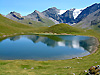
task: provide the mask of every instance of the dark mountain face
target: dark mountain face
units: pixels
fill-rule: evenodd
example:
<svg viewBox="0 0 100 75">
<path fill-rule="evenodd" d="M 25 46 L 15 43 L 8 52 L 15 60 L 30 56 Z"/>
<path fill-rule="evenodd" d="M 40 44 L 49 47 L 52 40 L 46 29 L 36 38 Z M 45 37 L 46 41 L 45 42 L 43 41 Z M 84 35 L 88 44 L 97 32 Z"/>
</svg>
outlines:
<svg viewBox="0 0 100 75">
<path fill-rule="evenodd" d="M 99 29 L 97 30 L 99 30 L 100 26 L 99 27 L 100 23 L 100 9 L 98 9 L 98 10 L 90 14 L 81 21 L 78 23 L 76 24 L 79 26 L 83 28 L 90 28 L 88 29 L 92 28 L 91 29 L 95 27 L 96 29 L 95 30 Z"/>
<path fill-rule="evenodd" d="M 85 18 L 90 14 L 98 10 L 99 8 L 100 10 L 100 3 L 98 4 L 96 3 L 92 5 L 83 10 L 82 11 L 75 20 L 73 14 L 73 13 L 75 9 L 71 9 L 66 11 L 66 12 L 61 15 L 57 14 L 61 11 L 60 10 L 54 7 L 53 8 L 49 8 L 48 10 L 42 12 L 45 16 L 50 17 L 60 22 L 61 23 L 71 23 L 71 24 L 80 22 L 81 20 Z"/>
<path fill-rule="evenodd" d="M 61 11 L 55 7 L 52 8 L 50 8 L 42 12 L 45 16 L 50 17 L 60 22 L 62 22 L 62 21 L 59 15 L 57 14 Z"/>
<path fill-rule="evenodd" d="M 98 10 L 99 8 L 100 10 L 100 3 L 98 4 L 97 3 L 93 4 L 93 5 L 88 7 L 81 12 L 76 19 L 77 24 L 79 22 L 90 14 Z"/>
<path fill-rule="evenodd" d="M 24 16 L 23 18 L 19 13 L 15 12 L 10 12 L 6 17 L 13 20 L 24 20 Z"/>
<path fill-rule="evenodd" d="M 73 13 L 74 9 L 70 9 L 72 10 L 67 10 L 65 13 L 60 16 L 63 21 L 63 23 L 74 23 L 75 21 L 73 15 Z"/>
<path fill-rule="evenodd" d="M 84 28 L 91 29 L 92 29 L 100 32 L 100 3 L 96 4 L 98 3 L 93 4 L 93 5 L 88 7 L 82 11 L 80 15 L 78 16 L 76 20 L 77 24 L 73 26 Z"/>
<path fill-rule="evenodd" d="M 10 14 L 14 17 L 18 19 L 19 20 L 23 20 L 25 18 L 22 18 L 20 14 L 15 12 L 11 12 Z"/>
<path fill-rule="evenodd" d="M 60 22 L 61 23 L 73 23 L 75 21 L 73 15 L 73 11 L 76 9 L 72 9 L 67 11 L 61 15 L 57 14 L 61 11 L 60 10 L 54 7 L 53 8 L 49 8 L 48 10 L 42 12 L 45 16 L 50 17 Z"/>
</svg>

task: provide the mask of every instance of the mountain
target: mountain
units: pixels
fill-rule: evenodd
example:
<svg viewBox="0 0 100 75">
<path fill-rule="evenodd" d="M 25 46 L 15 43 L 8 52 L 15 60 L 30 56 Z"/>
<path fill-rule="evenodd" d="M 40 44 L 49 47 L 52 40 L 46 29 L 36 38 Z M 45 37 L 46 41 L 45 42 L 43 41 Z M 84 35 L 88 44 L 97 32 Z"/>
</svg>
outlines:
<svg viewBox="0 0 100 75">
<path fill-rule="evenodd" d="M 21 16 L 21 14 L 16 12 L 12 12 L 5 16 L 8 18 L 21 23 L 30 25 L 35 27 L 44 26 L 51 26 L 55 24 L 64 23 L 66 23 L 70 25 L 77 24 L 78 24 L 82 21 L 84 20 L 83 19 L 87 18 L 86 17 L 100 9 L 100 3 L 96 3 L 92 5 L 83 9 L 77 9 L 73 8 L 68 10 L 62 10 L 58 9 L 55 7 L 49 8 L 46 10 L 42 12 L 40 12 L 36 10 L 32 13 L 27 15 L 28 16 Z M 87 21 L 84 21 L 85 23 L 84 23 L 85 25 L 88 24 L 86 27 L 88 27 L 90 24 L 86 22 Z M 85 28 L 83 25 L 82 28 Z M 91 19 L 92 22 L 92 19 L 90 18 L 87 19 Z"/>
<path fill-rule="evenodd" d="M 64 33 L 70 33 L 68 34 L 77 33 L 75 32 L 80 33 L 81 32 L 80 29 L 78 29 L 67 24 L 62 23 L 60 24 L 55 25 L 48 27 L 36 27 L 36 28 L 31 26 L 22 24 L 7 18 L 2 16 L 1 14 L 0 17 L 0 37 L 2 35 L 6 35 L 10 34 L 19 33 L 17 34 L 30 32 L 35 33 L 48 33 L 46 32 L 51 33 L 59 33 L 57 34 Z"/>
<path fill-rule="evenodd" d="M 74 9 L 73 14 L 74 19 L 76 19 L 78 16 L 83 10 L 84 9 Z"/>
<path fill-rule="evenodd" d="M 25 18 L 21 16 L 21 14 L 14 11 L 15 12 L 11 12 L 7 15 L 6 16 L 6 17 L 15 21 L 19 20 L 23 20 Z"/>
<path fill-rule="evenodd" d="M 52 18 L 55 20 L 60 21 L 58 22 L 63 22 L 60 17 L 58 13 L 61 11 L 55 7 L 51 7 L 53 8 L 50 8 L 42 12 L 45 16 Z"/>
<path fill-rule="evenodd" d="M 99 8 L 100 10 L 100 3 L 96 3 L 86 8 L 80 13 L 76 19 L 77 24 L 79 22 L 90 14 L 98 10 Z"/>
<path fill-rule="evenodd" d="M 86 28 L 98 30 L 100 31 L 100 9 L 98 9 L 98 10 L 90 14 L 85 18 L 81 21 L 74 26 L 77 26 L 82 28 Z"/>
<path fill-rule="evenodd" d="M 36 10 L 34 12 L 24 17 L 27 19 L 33 20 L 33 21 L 45 23 L 44 22 L 43 18 L 44 19 L 49 19 L 47 18 L 43 15 L 43 14 Z"/>
<path fill-rule="evenodd" d="M 57 23 L 53 23 L 56 21 L 53 21 L 45 16 L 41 13 L 39 11 L 35 10 L 34 12 L 26 16 L 21 16 L 20 13 L 15 12 L 11 12 L 7 15 L 5 16 L 8 18 L 21 23 L 30 25 L 35 27 L 44 26 L 50 26 L 55 24 Z"/>
<path fill-rule="evenodd" d="M 81 20 L 85 18 L 90 14 L 98 10 L 99 8 L 100 10 L 100 3 L 96 3 L 92 5 L 83 9 L 75 9 L 75 8 L 67 10 L 62 10 L 58 9 L 55 7 L 50 8 L 42 12 L 45 16 L 53 18 L 55 20 L 59 21 L 59 23 L 67 23 L 71 24 L 80 22 Z"/>
<path fill-rule="evenodd" d="M 75 22 L 73 15 L 73 11 L 76 9 L 71 9 L 69 10 L 68 10 L 64 13 L 61 15 L 60 16 L 63 21 L 63 23 L 74 23 L 74 20 Z"/>
<path fill-rule="evenodd" d="M 45 16 L 53 18 L 53 19 L 58 21 L 60 23 L 74 23 L 75 21 L 74 17 L 75 19 L 79 13 L 80 15 L 81 10 L 78 10 L 74 8 L 75 9 L 66 10 L 62 10 L 55 8 L 57 7 L 53 7 L 51 8 L 50 8 L 42 12 Z"/>
<path fill-rule="evenodd" d="M 58 14 L 61 15 L 67 11 L 68 10 L 60 10 Z"/>
</svg>

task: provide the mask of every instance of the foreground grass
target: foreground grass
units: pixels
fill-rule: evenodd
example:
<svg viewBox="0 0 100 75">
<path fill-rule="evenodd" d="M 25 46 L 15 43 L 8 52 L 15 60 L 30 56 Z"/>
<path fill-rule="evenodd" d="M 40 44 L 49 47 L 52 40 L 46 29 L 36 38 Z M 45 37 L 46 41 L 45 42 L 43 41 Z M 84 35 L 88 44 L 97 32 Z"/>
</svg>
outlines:
<svg viewBox="0 0 100 75">
<path fill-rule="evenodd" d="M 99 46 L 97 51 L 94 53 L 90 55 L 83 57 L 81 58 L 83 59 L 77 59 L 61 60 L 54 60 L 42 61 L 26 60 L 0 60 L 0 75 L 73 75 L 74 72 L 76 74 L 74 75 L 78 75 L 80 74 L 84 75 L 83 72 L 84 70 L 88 70 L 91 66 L 96 65 L 100 65 L 100 46 Z M 0 36 L 7 35 L 11 35 L 12 33 L 12 37 L 14 33 L 18 34 L 21 34 L 23 32 L 25 34 L 30 34 L 32 32 L 41 34 L 40 33 L 40 32 L 45 33 L 45 32 L 52 33 L 59 33 L 57 34 L 64 33 L 68 34 L 72 33 L 70 34 L 81 35 L 92 36 L 96 37 L 100 42 L 100 34 L 94 31 L 90 30 L 79 30 L 75 28 L 75 30 L 73 27 L 73 29 L 69 26 L 64 25 L 66 24 L 60 24 L 60 25 L 48 28 L 46 27 L 39 28 L 35 28 L 15 22 L 13 21 L 0 16 Z M 4 37 L 2 38 L 1 39 L 1 40 L 5 38 Z"/>
</svg>

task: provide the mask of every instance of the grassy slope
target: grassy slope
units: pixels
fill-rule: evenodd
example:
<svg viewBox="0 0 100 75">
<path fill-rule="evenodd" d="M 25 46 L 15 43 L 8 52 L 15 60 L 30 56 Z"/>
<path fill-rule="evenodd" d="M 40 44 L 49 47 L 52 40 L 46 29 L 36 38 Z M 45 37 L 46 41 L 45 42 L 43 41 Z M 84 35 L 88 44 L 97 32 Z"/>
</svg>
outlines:
<svg viewBox="0 0 100 75">
<path fill-rule="evenodd" d="M 19 23 L 16 22 L 6 18 L 1 15 L 0 16 L 0 33 L 11 33 L 18 32 L 22 32 L 28 29 L 32 29 L 32 27 Z"/>
<path fill-rule="evenodd" d="M 47 26 L 45 27 L 51 26 L 55 24 L 54 22 L 48 19 L 44 19 L 42 18 L 40 19 L 44 22 L 42 23 L 43 22 L 38 22 L 30 20 L 30 19 L 19 20 L 16 22 L 18 22 L 29 25 L 35 27 Z M 29 24 L 30 21 L 32 24 Z"/>
<path fill-rule="evenodd" d="M 33 25 L 30 25 L 30 26 L 29 25 L 22 24 L 15 21 L 13 21 L 7 18 L 6 18 L 1 15 L 0 15 L 0 35 L 5 35 L 6 34 L 7 35 L 7 34 L 13 34 L 13 33 L 21 33 L 21 32 L 27 33 L 27 32 L 34 32 L 35 33 L 36 32 L 37 33 L 37 32 L 39 33 L 42 32 L 47 29 L 48 27 L 45 27 L 45 26 L 50 26 L 50 25 L 53 25 L 55 23 L 51 22 L 51 20 L 45 20 L 43 19 L 43 21 L 45 21 L 46 23 L 41 23 L 40 21 L 38 24 L 37 22 L 32 22 L 34 24 L 34 28 Z M 25 21 L 28 24 L 30 22 L 30 20 L 28 21 L 28 20 L 25 20 L 23 22 Z M 47 23 L 49 23 L 48 25 Z M 46 25 L 47 24 L 47 25 Z M 41 27 L 42 26 L 42 27 Z M 43 26 L 44 26 L 44 27 Z"/>
<path fill-rule="evenodd" d="M 100 28 L 97 26 L 100 26 L 100 23 L 96 24 L 98 25 L 92 25 L 88 27 L 84 28 L 85 29 L 90 29 L 90 28 L 96 31 L 100 32 Z M 80 24 L 74 25 L 74 27 L 81 28 L 82 24 L 81 22 Z"/>
<path fill-rule="evenodd" d="M 6 18 L 1 15 L 0 16 L 0 36 L 10 34 L 19 33 L 19 35 L 22 31 L 23 33 L 32 32 L 40 32 L 46 29 L 48 27 L 39 27 L 41 28 L 37 27 L 34 27 L 27 25 L 22 24 L 15 21 L 9 20 L 11 19 Z"/>
<path fill-rule="evenodd" d="M 96 25 L 92 25 L 91 28 L 99 32 L 100 32 L 100 28 L 97 26 L 100 26 L 100 23 Z"/>
<path fill-rule="evenodd" d="M 38 23 L 37 21 L 34 21 L 30 19 L 29 18 L 21 17 L 20 14 L 17 13 L 17 14 L 16 13 L 12 13 L 17 16 L 16 17 L 18 17 L 18 18 L 24 18 L 23 20 L 19 20 L 18 19 L 12 16 L 13 20 L 19 22 L 19 23 L 27 24 L 27 25 L 33 26 L 33 27 L 41 27 L 41 26 L 46 26 L 46 27 L 54 25 L 55 23 L 51 20 L 47 18 L 42 18 L 41 16 L 39 16 L 40 18 L 39 18 L 40 21 Z M 29 24 L 30 22 L 31 24 Z M 41 22 L 40 22 L 41 21 Z"/>
<path fill-rule="evenodd" d="M 79 29 L 78 29 L 67 24 L 61 23 L 62 24 L 58 24 L 50 27 L 46 29 L 48 30 L 43 31 L 46 32 L 59 33 L 69 33 L 67 34 L 79 33 L 83 31 Z"/>
<path fill-rule="evenodd" d="M 81 59 L 74 59 L 66 60 L 46 61 L 42 61 L 26 60 L 0 60 L 0 75 L 56 75 L 54 74 L 61 75 L 74 75 L 71 73 L 75 73 L 75 75 L 78 75 L 85 70 L 88 70 L 90 66 L 95 65 L 100 65 L 100 46 L 97 48 L 99 48 L 97 52 L 96 50 L 96 53 L 92 54 L 93 55 L 86 56 Z M 40 32 L 41 31 L 45 32 L 46 31 L 50 32 L 65 33 L 71 33 L 79 35 L 83 35 L 94 36 L 98 38 L 100 42 L 100 34 L 92 30 L 86 30 L 85 32 L 82 30 L 78 30 L 80 29 L 73 28 L 65 24 L 61 24 L 57 25 L 47 28 L 40 28 L 43 30 L 39 30 L 38 28 L 35 29 L 29 26 L 21 24 L 5 18 L 0 15 L 0 32 L 4 33 L 9 34 L 13 33 L 18 32 L 18 33 L 23 31 L 24 32 L 36 31 Z M 33 67 L 35 69 L 30 69 Z M 67 67 L 72 67 L 70 68 L 65 68 Z"/>
</svg>

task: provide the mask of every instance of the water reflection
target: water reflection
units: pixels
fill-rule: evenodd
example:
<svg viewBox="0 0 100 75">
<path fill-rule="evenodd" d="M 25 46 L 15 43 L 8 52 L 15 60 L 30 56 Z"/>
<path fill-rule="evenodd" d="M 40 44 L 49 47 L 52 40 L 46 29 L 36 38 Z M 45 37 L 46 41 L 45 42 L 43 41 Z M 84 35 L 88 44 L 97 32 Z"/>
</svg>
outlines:
<svg viewBox="0 0 100 75">
<path fill-rule="evenodd" d="M 83 56 L 88 55 L 95 49 L 96 43 L 96 39 L 95 39 L 91 37 L 81 36 L 77 36 L 67 35 L 69 36 L 63 35 L 58 35 L 54 36 L 48 35 L 20 35 L 21 36 L 17 36 L 6 38 L 6 39 L 1 41 L 0 44 L 0 59 L 5 60 L 21 59 L 25 59 L 42 60 L 57 60 L 70 59 L 74 57 L 79 57 Z"/>
<path fill-rule="evenodd" d="M 34 42 L 32 43 L 36 43 L 41 42 L 47 45 L 48 46 L 54 47 L 59 46 L 64 46 L 62 47 L 67 46 L 71 48 L 75 48 L 78 49 L 85 50 L 89 51 L 91 53 L 94 49 L 96 45 L 96 39 L 92 38 L 94 37 L 79 36 L 67 35 L 67 38 L 66 35 L 60 35 L 54 36 L 52 35 L 51 37 L 47 35 L 45 36 L 31 35 L 20 35 L 22 36 L 18 36 L 10 37 L 10 40 L 13 41 L 19 40 L 20 38 L 25 37 L 30 40 Z M 58 39 L 60 40 L 57 40 Z"/>
</svg>

